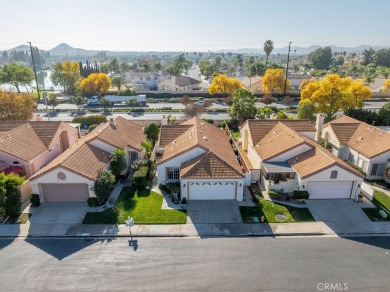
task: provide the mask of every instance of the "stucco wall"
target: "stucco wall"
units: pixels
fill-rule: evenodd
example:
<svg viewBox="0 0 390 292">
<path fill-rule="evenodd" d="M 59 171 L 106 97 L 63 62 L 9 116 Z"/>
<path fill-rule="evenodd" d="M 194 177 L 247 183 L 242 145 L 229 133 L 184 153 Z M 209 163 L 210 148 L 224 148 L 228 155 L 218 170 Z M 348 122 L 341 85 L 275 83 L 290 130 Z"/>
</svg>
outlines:
<svg viewBox="0 0 390 292">
<path fill-rule="evenodd" d="M 166 178 L 166 168 L 169 167 L 175 167 L 180 168 L 181 164 L 206 152 L 202 149 L 198 147 L 195 148 L 190 150 L 174 158 L 157 165 L 158 184 L 165 184 L 167 183 Z"/>
<path fill-rule="evenodd" d="M 31 175 L 30 163 L 19 159 L 6 153 L 0 151 L 0 160 L 4 161 L 8 166 L 12 165 L 12 162 L 15 161 L 19 162 L 19 165 L 15 165 L 15 166 L 19 166 L 24 167 L 24 168 L 26 172 L 26 177 L 29 178 L 32 174 Z"/>
<path fill-rule="evenodd" d="M 334 133 L 330 126 L 323 128 L 321 134 L 322 139 L 327 140 L 330 144 L 334 145 L 339 148 L 340 146 L 340 142 L 339 142 L 334 134 Z M 326 139 L 326 138 L 328 134 L 328 139 Z"/>
</svg>

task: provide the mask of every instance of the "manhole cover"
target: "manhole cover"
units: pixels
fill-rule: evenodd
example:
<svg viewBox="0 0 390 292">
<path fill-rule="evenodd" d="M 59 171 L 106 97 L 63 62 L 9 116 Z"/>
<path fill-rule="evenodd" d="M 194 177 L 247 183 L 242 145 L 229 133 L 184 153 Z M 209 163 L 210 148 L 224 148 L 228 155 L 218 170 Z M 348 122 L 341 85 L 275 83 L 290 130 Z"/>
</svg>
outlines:
<svg viewBox="0 0 390 292">
<path fill-rule="evenodd" d="M 285 221 L 287 218 L 287 216 L 283 214 L 276 214 L 275 217 L 278 221 Z"/>
</svg>

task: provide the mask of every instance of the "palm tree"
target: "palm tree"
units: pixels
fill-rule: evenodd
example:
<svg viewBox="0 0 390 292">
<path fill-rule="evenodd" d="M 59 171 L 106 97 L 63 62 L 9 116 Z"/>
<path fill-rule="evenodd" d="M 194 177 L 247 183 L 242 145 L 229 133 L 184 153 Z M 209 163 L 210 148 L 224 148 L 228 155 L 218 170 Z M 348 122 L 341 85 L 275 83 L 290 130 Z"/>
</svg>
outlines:
<svg viewBox="0 0 390 292">
<path fill-rule="evenodd" d="M 274 47 L 273 45 L 273 41 L 271 40 L 267 40 L 266 42 L 265 40 L 264 47 L 264 51 L 266 55 L 266 66 L 267 68 L 268 58 L 272 51 Z"/>
</svg>

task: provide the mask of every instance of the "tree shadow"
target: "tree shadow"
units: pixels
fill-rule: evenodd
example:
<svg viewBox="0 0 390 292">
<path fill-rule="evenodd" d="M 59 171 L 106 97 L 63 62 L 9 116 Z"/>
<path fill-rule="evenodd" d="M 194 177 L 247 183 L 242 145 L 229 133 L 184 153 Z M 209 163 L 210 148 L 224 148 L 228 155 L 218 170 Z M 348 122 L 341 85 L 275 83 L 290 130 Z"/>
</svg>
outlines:
<svg viewBox="0 0 390 292">
<path fill-rule="evenodd" d="M 345 239 L 359 243 L 377 247 L 380 248 L 388 250 L 390 250 L 390 243 L 389 236 L 370 236 L 366 237 L 342 237 Z"/>
</svg>

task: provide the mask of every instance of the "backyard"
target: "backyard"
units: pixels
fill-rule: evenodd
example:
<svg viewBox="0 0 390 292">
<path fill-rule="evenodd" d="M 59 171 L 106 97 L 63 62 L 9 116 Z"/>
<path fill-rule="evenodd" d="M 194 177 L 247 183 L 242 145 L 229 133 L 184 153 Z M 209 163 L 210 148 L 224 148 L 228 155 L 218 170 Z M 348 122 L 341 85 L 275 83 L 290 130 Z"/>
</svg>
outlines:
<svg viewBox="0 0 390 292">
<path fill-rule="evenodd" d="M 186 224 L 186 210 L 161 210 L 163 197 L 158 193 L 148 190 L 138 190 L 132 187 L 124 187 L 114 207 L 101 212 L 91 212 L 87 213 L 82 224 L 124 224 L 128 217 L 128 216 L 133 217 L 135 224 Z"/>
<path fill-rule="evenodd" d="M 297 208 L 289 206 L 280 205 L 271 201 L 266 201 L 262 196 L 260 199 L 260 206 L 254 207 L 240 207 L 240 211 L 242 219 L 244 223 L 255 223 L 252 217 L 257 217 L 260 221 L 262 216 L 264 216 L 264 223 L 283 223 L 306 222 L 310 222 L 315 221 L 313 217 L 308 208 Z M 286 220 L 279 220 L 275 217 L 278 213 L 286 216 Z"/>
</svg>

